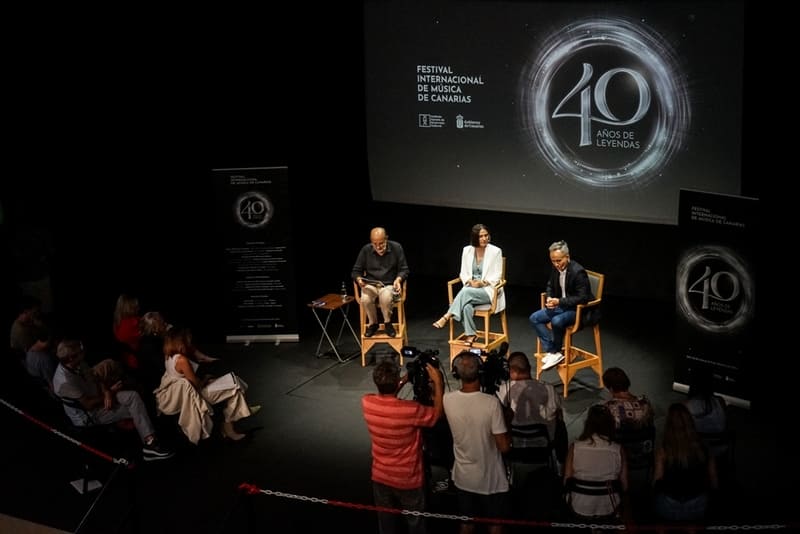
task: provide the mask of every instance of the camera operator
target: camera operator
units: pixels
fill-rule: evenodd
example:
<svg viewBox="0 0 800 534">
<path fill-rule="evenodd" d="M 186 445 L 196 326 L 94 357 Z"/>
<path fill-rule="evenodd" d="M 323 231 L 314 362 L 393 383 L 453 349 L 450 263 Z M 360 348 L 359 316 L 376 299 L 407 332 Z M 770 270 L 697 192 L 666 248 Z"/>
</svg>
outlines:
<svg viewBox="0 0 800 534">
<path fill-rule="evenodd" d="M 372 475 L 374 500 L 376 506 L 421 512 L 425 511 L 426 497 L 422 448 L 422 429 L 434 426 L 443 414 L 443 377 L 439 369 L 428 363 L 425 368 L 433 385 L 432 406 L 410 400 L 398 399 L 397 392 L 405 384 L 408 374 L 401 378 L 399 366 L 393 360 L 384 360 L 375 367 L 373 378 L 378 390 L 378 394 L 367 394 L 362 397 L 362 410 L 372 442 Z M 404 517 L 410 534 L 424 534 L 426 530 L 425 518 L 419 515 L 378 512 L 379 533 L 384 534 L 399 531 L 395 523 Z"/>
<path fill-rule="evenodd" d="M 452 434 L 455 459 L 452 478 L 458 492 L 457 501 L 459 514 L 468 517 L 487 517 L 502 518 L 510 516 L 510 504 L 509 486 L 502 455 L 510 450 L 511 443 L 501 404 L 496 396 L 482 393 L 479 377 L 480 356 L 465 350 L 454 359 L 454 366 L 461 381 L 461 390 L 448 392 L 444 398 L 444 409 Z M 460 533 L 474 532 L 475 523 L 461 522 Z M 488 527 L 490 534 L 498 534 L 504 531 L 502 524 L 493 524 Z"/>
</svg>

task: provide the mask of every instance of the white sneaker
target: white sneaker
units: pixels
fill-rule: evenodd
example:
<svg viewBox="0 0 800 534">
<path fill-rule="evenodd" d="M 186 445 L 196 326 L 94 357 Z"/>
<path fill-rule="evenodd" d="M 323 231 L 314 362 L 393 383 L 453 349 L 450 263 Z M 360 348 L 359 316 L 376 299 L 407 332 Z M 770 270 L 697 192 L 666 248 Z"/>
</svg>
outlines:
<svg viewBox="0 0 800 534">
<path fill-rule="evenodd" d="M 549 369 L 557 365 L 564 360 L 564 355 L 560 352 L 555 353 L 546 353 L 542 360 L 542 366 L 541 370 L 544 371 Z"/>
</svg>

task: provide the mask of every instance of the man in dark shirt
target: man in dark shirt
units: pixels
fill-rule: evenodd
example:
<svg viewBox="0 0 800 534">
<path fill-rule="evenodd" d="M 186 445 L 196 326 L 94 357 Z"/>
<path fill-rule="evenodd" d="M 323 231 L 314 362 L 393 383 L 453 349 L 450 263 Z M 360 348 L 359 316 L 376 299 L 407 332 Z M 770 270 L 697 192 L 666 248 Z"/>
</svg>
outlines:
<svg viewBox="0 0 800 534">
<path fill-rule="evenodd" d="M 587 303 L 594 298 L 591 291 L 591 287 L 587 272 L 581 265 L 570 259 L 569 249 L 566 241 L 557 241 L 550 245 L 549 250 L 550 260 L 553 268 L 547 282 L 545 307 L 530 315 L 529 320 L 537 333 L 546 354 L 542 360 L 542 371 L 552 368 L 566 358 L 561 351 L 566 329 L 575 323 L 577 315 L 577 305 Z M 552 329 L 546 328 L 549 322 Z M 584 316 L 581 321 L 588 319 Z"/>
<path fill-rule="evenodd" d="M 368 318 L 369 325 L 365 333 L 365 337 L 371 337 L 378 331 L 380 324 L 378 320 L 376 300 L 380 306 L 383 318 L 384 332 L 391 337 L 395 337 L 396 333 L 391 322 L 391 318 L 394 294 L 400 294 L 402 282 L 408 278 L 409 270 L 403 248 L 398 242 L 389 240 L 385 228 L 377 227 L 370 231 L 370 243 L 362 247 L 358 255 L 352 270 L 352 277 L 361 289 L 361 304 L 364 308 Z"/>
</svg>

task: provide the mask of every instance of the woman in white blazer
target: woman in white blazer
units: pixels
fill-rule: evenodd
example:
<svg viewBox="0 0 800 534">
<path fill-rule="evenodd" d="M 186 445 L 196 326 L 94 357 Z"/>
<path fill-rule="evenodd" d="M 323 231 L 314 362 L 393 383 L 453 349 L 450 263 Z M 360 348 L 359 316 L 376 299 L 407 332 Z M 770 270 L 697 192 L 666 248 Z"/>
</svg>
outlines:
<svg viewBox="0 0 800 534">
<path fill-rule="evenodd" d="M 475 307 L 483 305 L 490 305 L 494 290 L 494 286 L 501 281 L 503 256 L 502 249 L 490 243 L 490 231 L 484 224 L 477 224 L 472 227 L 470 240 L 470 244 L 463 248 L 461 261 L 460 276 L 463 286 L 454 299 L 448 310 L 440 319 L 433 323 L 433 327 L 441 329 L 446 326 L 451 317 L 463 324 L 466 344 L 470 344 L 476 340 L 476 328 L 473 314 Z M 496 312 L 502 311 L 505 307 L 505 297 L 502 289 L 499 290 Z"/>
</svg>

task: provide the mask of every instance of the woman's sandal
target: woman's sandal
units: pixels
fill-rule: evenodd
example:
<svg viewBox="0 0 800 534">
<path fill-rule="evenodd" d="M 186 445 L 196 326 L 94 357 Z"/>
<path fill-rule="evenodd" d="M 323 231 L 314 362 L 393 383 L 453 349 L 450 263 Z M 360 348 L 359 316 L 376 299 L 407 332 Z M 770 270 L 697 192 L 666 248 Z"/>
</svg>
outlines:
<svg viewBox="0 0 800 534">
<path fill-rule="evenodd" d="M 438 329 L 440 329 L 444 328 L 447 324 L 449 320 L 450 319 L 446 316 L 442 316 L 441 318 L 433 323 L 433 326 Z"/>
<path fill-rule="evenodd" d="M 231 422 L 224 422 L 222 427 L 220 430 L 222 435 L 224 439 L 234 441 L 239 441 L 247 437 L 247 434 L 240 433 L 235 430 Z"/>
<path fill-rule="evenodd" d="M 478 336 L 475 335 L 471 336 L 466 336 L 462 341 L 464 345 L 471 346 L 476 341 L 477 337 Z"/>
</svg>

